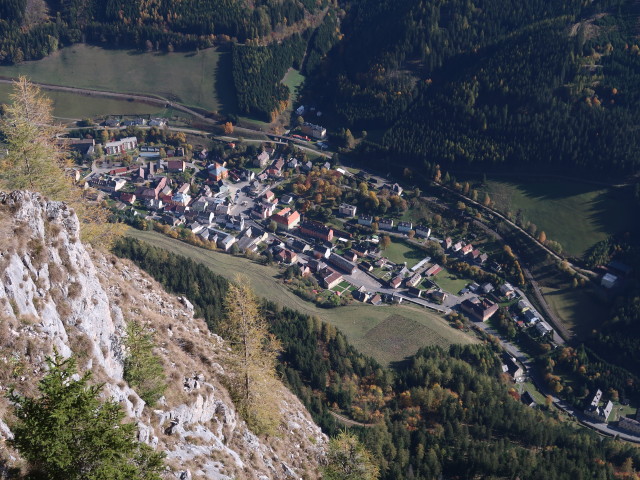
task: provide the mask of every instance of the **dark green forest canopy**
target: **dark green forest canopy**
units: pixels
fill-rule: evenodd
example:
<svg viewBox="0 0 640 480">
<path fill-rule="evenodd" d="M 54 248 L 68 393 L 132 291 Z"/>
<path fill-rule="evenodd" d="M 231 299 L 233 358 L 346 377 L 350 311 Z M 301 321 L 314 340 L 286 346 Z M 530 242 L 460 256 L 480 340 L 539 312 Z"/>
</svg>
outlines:
<svg viewBox="0 0 640 480">
<path fill-rule="evenodd" d="M 499 378 L 500 364 L 496 353 L 490 345 L 453 346 L 449 349 L 425 348 L 394 370 L 383 368 L 371 359 L 357 352 L 335 328 L 309 316 L 266 302 L 262 307 L 284 349 L 279 369 L 285 381 L 304 403 L 325 432 L 333 435 L 340 430 L 329 409 L 367 416 L 376 426 L 355 429 L 380 466 L 383 480 L 479 478 L 516 478 L 540 480 L 614 479 L 621 466 L 630 459 L 636 465 L 640 464 L 640 455 L 635 447 L 601 437 L 523 405 Z M 114 250 L 116 254 L 131 259 L 174 292 L 185 294 L 192 300 L 214 331 L 223 314 L 218 308 L 207 309 L 208 304 L 218 305 L 226 289 L 226 282 L 194 262 L 132 239 L 123 239 Z M 206 278 L 210 285 L 198 283 Z"/>
<path fill-rule="evenodd" d="M 306 0 L 258 0 L 250 3 L 242 0 L 161 0 L 150 2 L 142 0 L 54 0 L 47 2 L 48 12 L 39 18 L 28 18 L 26 0 L 7 0 L 0 3 L 0 62 L 18 63 L 25 60 L 39 59 L 50 54 L 60 47 L 83 41 L 114 48 L 165 49 L 191 49 L 211 47 L 214 43 L 214 36 L 222 36 L 242 42 L 248 39 L 265 37 L 284 26 L 294 24 L 304 19 L 306 15 L 319 12 L 327 6 L 327 0 L 314 1 Z"/>
<path fill-rule="evenodd" d="M 635 171 L 640 160 L 636 131 L 640 118 L 639 90 L 640 58 L 637 45 L 637 4 L 620 0 L 595 2 L 536 0 L 527 3 L 508 0 L 461 1 L 368 0 L 346 4 L 346 17 L 342 23 L 343 39 L 332 53 L 319 77 L 310 79 L 308 93 L 325 103 L 325 109 L 334 110 L 342 126 L 385 132 L 382 138 L 365 146 L 367 158 L 389 163 L 401 158 L 404 163 L 421 166 L 425 160 L 451 168 L 485 170 L 494 168 L 531 171 L 580 169 L 582 175 L 625 174 Z"/>
</svg>

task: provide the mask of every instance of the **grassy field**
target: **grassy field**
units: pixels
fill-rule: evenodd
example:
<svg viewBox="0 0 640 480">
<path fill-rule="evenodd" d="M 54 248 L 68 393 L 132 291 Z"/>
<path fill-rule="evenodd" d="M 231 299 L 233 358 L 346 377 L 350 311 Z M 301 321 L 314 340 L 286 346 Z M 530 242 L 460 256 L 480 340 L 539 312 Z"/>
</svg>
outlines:
<svg viewBox="0 0 640 480">
<path fill-rule="evenodd" d="M 133 237 L 181 255 L 189 257 L 205 265 L 215 272 L 228 278 L 232 278 L 238 273 L 248 274 L 255 294 L 306 314 L 316 316 L 322 320 L 335 325 L 343 331 L 353 345 L 362 352 L 375 358 L 383 364 L 401 360 L 414 353 L 421 347 L 431 345 L 440 345 L 445 346 L 453 343 L 470 344 L 476 340 L 464 333 L 450 327 L 444 319 L 422 308 L 410 306 L 378 307 L 360 303 L 333 309 L 323 309 L 303 300 L 292 292 L 276 278 L 279 274 L 278 270 L 272 267 L 260 265 L 245 258 L 232 256 L 224 253 L 204 250 L 167 237 L 159 233 L 130 229 L 128 234 Z"/>
<path fill-rule="evenodd" d="M 44 59 L 11 66 L 0 66 L 0 76 L 15 78 L 21 74 L 36 82 L 128 93 L 154 94 L 189 105 L 201 107 L 211 111 L 233 110 L 235 99 L 231 78 L 231 70 L 218 64 L 230 64 L 230 53 L 209 49 L 188 53 L 140 53 L 135 51 L 111 50 L 79 44 L 64 48 Z"/>
<path fill-rule="evenodd" d="M 488 181 L 488 193 L 500 211 L 516 213 L 521 210 L 524 219 L 535 224 L 539 230 L 544 230 L 548 239 L 560 242 L 564 250 L 571 255 L 580 256 L 592 245 L 612 234 L 631 228 L 635 225 L 634 220 L 635 211 L 629 208 L 624 198 L 614 189 L 605 189 L 586 184 L 553 180 L 531 180 L 523 183 L 498 181 Z"/>
<path fill-rule="evenodd" d="M 471 281 L 466 279 L 461 279 L 450 273 L 444 268 L 441 272 L 436 275 L 433 279 L 438 285 L 441 288 L 447 292 L 456 295 Z"/>
<path fill-rule="evenodd" d="M 91 97 L 65 92 L 43 91 L 44 95 L 51 99 L 53 103 L 54 116 L 62 120 L 73 119 L 92 118 L 97 116 L 114 115 L 150 115 L 170 118 L 176 115 L 183 117 L 188 116 L 183 112 L 179 112 L 172 109 L 162 109 L 158 107 L 137 102 L 96 97 Z M 0 103 L 8 103 L 12 87 L 6 84 L 0 84 Z"/>
<path fill-rule="evenodd" d="M 546 300 L 549 305 L 567 327 L 579 337 L 583 337 L 588 335 L 595 329 L 599 327 L 603 320 L 607 318 L 609 313 L 610 308 L 598 300 L 588 288 L 584 289 L 582 288 L 574 289 L 569 287 L 559 289 L 547 287 L 542 287 L 541 289 Z"/>
<path fill-rule="evenodd" d="M 383 250 L 382 254 L 394 263 L 399 264 L 407 263 L 407 267 L 410 268 L 426 257 L 425 253 L 417 249 L 412 247 L 405 243 L 392 238 L 390 246 Z"/>
</svg>

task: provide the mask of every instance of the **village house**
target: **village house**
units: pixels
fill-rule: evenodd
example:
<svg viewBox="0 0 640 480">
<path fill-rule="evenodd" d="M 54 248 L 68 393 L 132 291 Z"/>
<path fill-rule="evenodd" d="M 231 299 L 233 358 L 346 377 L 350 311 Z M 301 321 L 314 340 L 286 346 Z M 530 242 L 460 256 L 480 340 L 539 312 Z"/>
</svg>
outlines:
<svg viewBox="0 0 640 480">
<path fill-rule="evenodd" d="M 358 207 L 344 203 L 340 205 L 339 210 L 340 215 L 351 218 L 355 216 Z"/>
<path fill-rule="evenodd" d="M 280 202 L 283 204 L 284 204 L 288 205 L 292 203 L 294 199 L 291 195 L 284 195 L 280 198 Z"/>
<path fill-rule="evenodd" d="M 215 213 L 216 217 L 221 216 L 229 215 L 231 210 L 231 206 L 228 204 L 224 204 L 220 203 L 216 205 L 215 209 Z"/>
<path fill-rule="evenodd" d="M 387 184 L 383 185 L 382 190 L 387 190 L 392 194 L 394 194 L 398 196 L 401 196 L 403 192 L 403 188 L 397 183 L 393 183 L 395 184 Z"/>
<path fill-rule="evenodd" d="M 372 264 L 366 261 L 363 261 L 358 265 L 360 269 L 366 272 L 370 272 L 373 271 L 374 268 Z"/>
<path fill-rule="evenodd" d="M 268 202 L 273 202 L 273 201 L 275 198 L 275 194 L 270 190 L 266 190 L 264 193 L 263 198 Z"/>
<path fill-rule="evenodd" d="M 396 289 L 399 288 L 402 282 L 404 277 L 400 275 L 394 277 L 389 283 L 391 287 L 392 288 Z"/>
<path fill-rule="evenodd" d="M 290 158 L 288 162 L 287 163 L 287 167 L 291 169 L 295 169 L 298 165 L 299 161 L 295 158 Z"/>
<path fill-rule="evenodd" d="M 300 225 L 300 233 L 304 235 L 319 239 L 325 241 L 332 241 L 334 234 L 333 229 L 319 222 L 311 220 L 307 220 Z"/>
<path fill-rule="evenodd" d="M 516 382 L 522 382 L 525 376 L 525 372 L 523 368 L 519 366 L 515 358 L 505 352 L 502 356 L 502 369 L 503 373 L 508 374 L 510 378 Z"/>
<path fill-rule="evenodd" d="M 254 161 L 253 163 L 255 167 L 262 168 L 266 167 L 270 160 L 270 155 L 266 151 L 262 151 L 257 157 Z"/>
<path fill-rule="evenodd" d="M 490 318 L 499 310 L 499 305 L 487 299 L 482 299 L 476 298 L 464 300 L 461 304 L 461 307 L 463 311 L 470 314 L 477 319 L 483 322 L 487 321 Z"/>
<path fill-rule="evenodd" d="M 184 172 L 186 168 L 186 162 L 183 160 L 169 160 L 167 163 L 167 171 L 170 172 L 174 173 L 179 172 Z"/>
<path fill-rule="evenodd" d="M 375 306 L 379 306 L 383 304 L 382 298 L 380 294 L 375 294 L 374 296 L 370 298 L 370 303 Z"/>
<path fill-rule="evenodd" d="M 151 119 L 148 123 L 149 126 L 156 127 L 163 127 L 167 125 L 167 120 L 163 118 L 153 118 L 155 119 Z"/>
<path fill-rule="evenodd" d="M 605 288 L 609 289 L 614 287 L 618 279 L 618 277 L 610 273 L 606 273 L 602 278 L 601 281 L 601 285 Z"/>
<path fill-rule="evenodd" d="M 264 220 L 270 217 L 275 213 L 276 205 L 268 202 L 263 202 L 255 205 L 251 212 L 251 216 L 254 218 Z"/>
<path fill-rule="evenodd" d="M 442 267 L 437 264 L 433 264 L 425 273 L 425 277 L 435 276 L 436 275 L 440 272 L 442 271 Z"/>
<path fill-rule="evenodd" d="M 219 234 L 218 242 L 217 243 L 219 248 L 223 249 L 225 251 L 229 251 L 232 246 L 237 240 L 235 236 L 231 235 L 227 235 L 223 237 Z"/>
<path fill-rule="evenodd" d="M 440 289 L 438 289 L 430 292 L 430 294 L 434 301 L 438 302 L 439 303 L 443 303 L 447 296 L 446 292 Z"/>
<path fill-rule="evenodd" d="M 494 290 L 494 286 L 489 282 L 487 282 L 481 286 L 480 289 L 483 294 L 488 294 Z"/>
<path fill-rule="evenodd" d="M 480 250 L 476 248 L 471 252 L 471 256 L 472 260 L 477 261 L 478 257 L 481 255 L 481 251 Z"/>
<path fill-rule="evenodd" d="M 209 165 L 208 169 L 208 173 L 210 178 L 215 181 L 220 181 L 225 179 L 229 177 L 229 172 L 227 168 L 217 162 L 212 163 L 214 164 Z"/>
<path fill-rule="evenodd" d="M 453 245 L 452 250 L 455 252 L 457 252 L 461 250 L 463 246 L 462 242 L 457 242 L 457 243 Z"/>
<path fill-rule="evenodd" d="M 104 147 L 104 150 L 107 155 L 115 155 L 125 153 L 136 149 L 138 144 L 136 137 L 127 137 L 117 141 L 107 142 Z"/>
<path fill-rule="evenodd" d="M 122 192 L 120 195 L 120 200 L 124 203 L 131 204 L 135 203 L 136 199 L 136 195 L 131 193 Z"/>
<path fill-rule="evenodd" d="M 413 226 L 411 222 L 400 221 L 397 226 L 398 231 L 405 233 L 407 233 L 411 230 Z"/>
<path fill-rule="evenodd" d="M 516 293 L 514 289 L 509 283 L 506 283 L 501 286 L 500 285 L 499 291 L 502 296 L 508 299 L 510 299 L 514 297 Z"/>
<path fill-rule="evenodd" d="M 472 244 L 468 244 L 463 247 L 462 247 L 461 251 L 462 255 L 466 255 L 471 253 L 473 250 L 473 246 Z"/>
<path fill-rule="evenodd" d="M 488 259 L 488 255 L 485 253 L 483 253 L 477 258 L 476 263 L 483 265 Z"/>
<path fill-rule="evenodd" d="M 290 209 L 288 206 L 278 213 L 271 216 L 271 220 L 275 222 L 278 228 L 282 230 L 289 231 L 293 229 L 299 225 L 301 219 L 299 213 Z"/>
<path fill-rule="evenodd" d="M 324 139 L 326 136 L 326 129 L 323 127 L 305 121 L 301 127 L 302 133 L 316 139 Z"/>
<path fill-rule="evenodd" d="M 124 178 L 110 177 L 100 177 L 98 178 L 91 178 L 89 181 L 89 185 L 94 188 L 95 188 L 109 192 L 116 192 L 123 188 L 127 182 Z"/>
<path fill-rule="evenodd" d="M 547 323 L 543 321 L 539 321 L 535 326 L 536 329 L 541 336 L 544 336 L 549 335 L 553 336 L 553 330 Z"/>
<path fill-rule="evenodd" d="M 342 275 L 332 270 L 327 268 L 324 272 L 322 276 L 322 285 L 327 289 L 331 289 L 335 287 L 340 284 L 343 280 Z"/>
<path fill-rule="evenodd" d="M 358 224 L 361 225 L 367 226 L 371 226 L 373 222 L 373 217 L 369 215 L 360 215 L 358 219 Z"/>
<path fill-rule="evenodd" d="M 328 258 L 328 263 L 345 272 L 350 275 L 354 273 L 357 269 L 357 267 L 354 263 L 335 253 L 331 253 Z"/>
<path fill-rule="evenodd" d="M 424 238 L 429 238 L 431 234 L 431 230 L 429 227 L 422 225 L 416 225 L 415 230 L 416 236 Z"/>
<path fill-rule="evenodd" d="M 352 292 L 352 296 L 357 300 L 362 302 L 365 303 L 371 298 L 371 293 L 367 292 L 364 286 L 362 286 L 356 290 Z"/>
<path fill-rule="evenodd" d="M 225 227 L 230 230 L 242 231 L 245 227 L 245 221 L 242 215 L 237 216 L 233 216 L 229 215 L 226 220 Z"/>
<path fill-rule="evenodd" d="M 281 249 L 273 256 L 278 262 L 288 264 L 292 264 L 298 262 L 298 257 L 296 253 L 291 251 L 287 249 Z"/>
<path fill-rule="evenodd" d="M 452 239 L 449 237 L 447 237 L 444 242 L 446 251 L 452 247 Z"/>
<path fill-rule="evenodd" d="M 394 223 L 393 219 L 386 218 L 382 218 L 378 223 L 379 229 L 384 230 L 392 230 L 394 225 Z"/>
<path fill-rule="evenodd" d="M 408 287 L 416 287 L 422 280 L 422 276 L 419 274 L 415 274 L 404 283 Z"/>
<path fill-rule="evenodd" d="M 584 413 L 589 417 L 594 420 L 599 422 L 606 423 L 608 418 L 612 411 L 614 406 L 612 402 L 608 401 L 604 407 L 600 407 L 600 403 L 602 395 L 602 391 L 598 389 L 591 402 L 589 406 L 585 409 Z"/>
</svg>

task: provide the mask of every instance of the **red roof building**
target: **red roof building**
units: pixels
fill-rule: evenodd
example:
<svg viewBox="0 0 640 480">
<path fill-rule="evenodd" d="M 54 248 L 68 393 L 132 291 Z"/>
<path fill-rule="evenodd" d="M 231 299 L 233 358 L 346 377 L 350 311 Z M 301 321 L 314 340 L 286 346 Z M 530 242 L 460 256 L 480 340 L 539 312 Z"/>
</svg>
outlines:
<svg viewBox="0 0 640 480">
<path fill-rule="evenodd" d="M 300 222 L 300 216 L 297 211 L 293 211 L 289 208 L 286 208 L 278 213 L 271 216 L 271 220 L 273 220 L 277 225 L 279 229 L 291 230 L 297 226 Z"/>
<path fill-rule="evenodd" d="M 334 238 L 334 233 L 332 228 L 326 226 L 320 222 L 308 220 L 304 222 L 300 225 L 300 233 L 315 238 L 325 241 L 330 241 Z"/>
</svg>

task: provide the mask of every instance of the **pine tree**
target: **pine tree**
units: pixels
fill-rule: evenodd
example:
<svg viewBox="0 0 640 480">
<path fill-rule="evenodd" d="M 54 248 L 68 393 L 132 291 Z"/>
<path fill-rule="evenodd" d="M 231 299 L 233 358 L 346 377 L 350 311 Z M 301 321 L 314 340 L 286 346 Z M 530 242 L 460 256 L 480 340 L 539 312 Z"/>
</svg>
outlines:
<svg viewBox="0 0 640 480">
<path fill-rule="evenodd" d="M 153 335 L 136 322 L 132 321 L 127 324 L 125 343 L 127 350 L 127 356 L 124 362 L 124 378 L 130 385 L 147 404 L 152 405 L 162 396 L 166 388 L 165 376 L 162 365 L 158 357 L 153 354 Z"/>
<path fill-rule="evenodd" d="M 36 477 L 52 480 L 160 480 L 160 473 L 163 469 L 163 454 L 153 452 L 150 447 L 135 441 L 136 426 L 132 423 L 123 423 L 125 415 L 118 403 L 114 401 L 102 402 L 99 397 L 103 385 L 90 385 L 91 372 L 77 379 L 76 363 L 72 358 L 64 359 L 57 353 L 47 360 L 49 370 L 39 385 L 40 396 L 36 398 L 23 397 L 11 389 L 8 397 L 15 406 L 16 423 L 12 428 L 14 438 L 11 443 L 21 454 Z"/>
<path fill-rule="evenodd" d="M 233 374 L 229 382 L 229 387 L 240 412 L 251 429 L 258 433 L 273 433 L 280 422 L 278 387 L 276 380 L 276 366 L 277 356 L 281 349 L 279 341 L 269 333 L 267 321 L 260 312 L 257 300 L 248 283 L 248 277 L 238 275 L 230 285 L 225 300 L 226 320 L 223 324 L 221 333 L 231 346 L 232 352 L 230 363 Z"/>
</svg>

